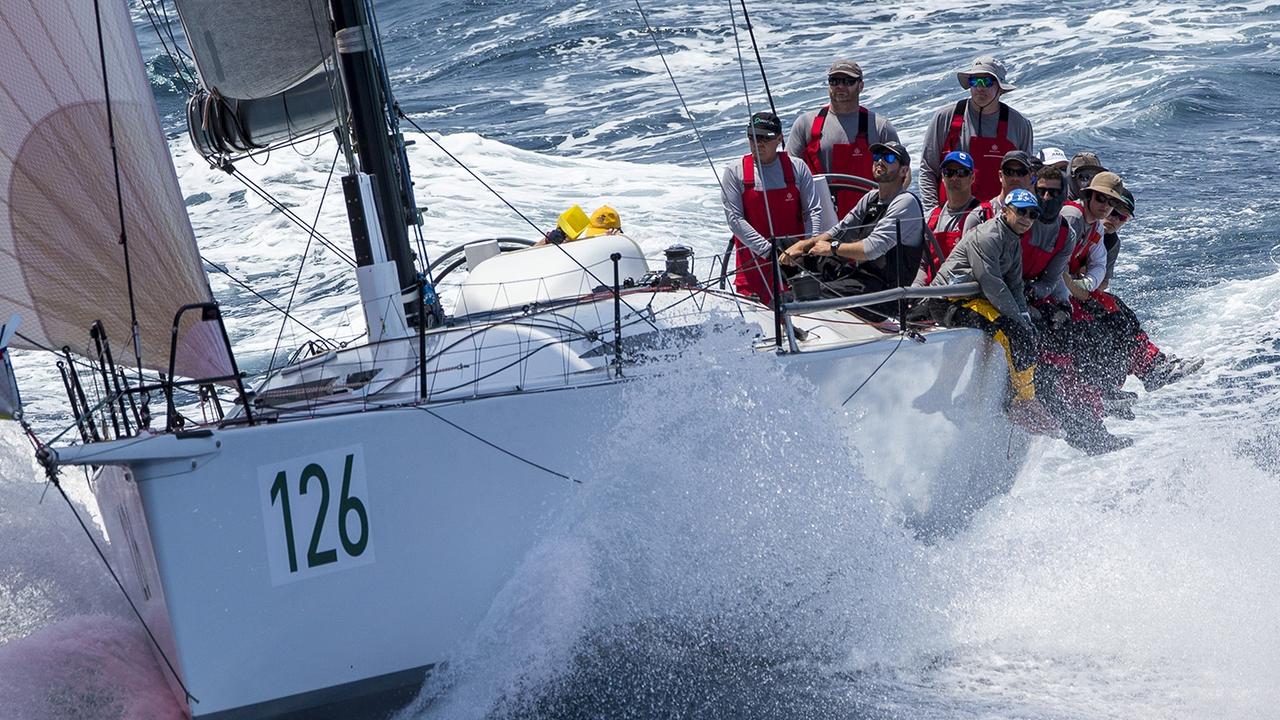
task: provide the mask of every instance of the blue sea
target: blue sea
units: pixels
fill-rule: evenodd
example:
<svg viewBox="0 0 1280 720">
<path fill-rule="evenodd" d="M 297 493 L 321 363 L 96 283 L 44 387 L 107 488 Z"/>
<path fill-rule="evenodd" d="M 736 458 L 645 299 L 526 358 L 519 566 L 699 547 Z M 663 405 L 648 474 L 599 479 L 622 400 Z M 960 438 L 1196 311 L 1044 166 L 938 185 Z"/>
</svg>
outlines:
<svg viewBox="0 0 1280 720">
<path fill-rule="evenodd" d="M 433 678 L 399 718 L 1270 718 L 1280 702 L 1280 234 L 1280 5 L 1274 2 L 976 3 L 934 1 L 745 3 L 772 98 L 768 97 L 740 3 L 377 1 L 396 99 L 429 136 L 407 132 L 429 254 L 475 238 L 536 233 L 435 146 L 446 147 L 535 223 L 546 228 L 566 206 L 610 204 L 647 252 L 681 241 L 709 259 L 727 240 L 716 177 L 745 151 L 743 132 L 749 112 L 774 106 L 785 122 L 825 101 L 825 70 L 836 57 L 856 59 L 867 78 L 862 102 L 893 121 L 908 149 L 918 153 L 931 114 L 962 96 L 954 71 L 980 53 L 1003 58 L 1017 87 L 1005 100 L 1033 121 L 1037 146 L 1095 151 L 1137 196 L 1112 288 L 1139 313 L 1155 342 L 1172 353 L 1205 358 L 1200 374 L 1139 400 L 1136 420 L 1109 424 L 1135 445 L 1112 455 L 1088 458 L 1051 439 L 1038 440 L 1011 490 L 988 503 L 952 535 L 921 542 L 860 482 L 856 462 L 772 467 L 726 441 L 745 426 L 736 411 L 706 403 L 678 425 L 650 408 L 623 411 L 620 440 L 600 453 L 602 478 L 521 568 L 447 671 Z M 0 718 L 178 718 L 146 640 L 64 505 L 45 489 L 29 447 L 12 427 L 0 429 Z M 297 316 L 335 339 L 356 337 L 363 330 L 353 273 L 233 180 L 208 168 L 186 139 L 181 88 L 142 6 L 133 0 L 135 24 L 202 253 L 272 299 L 285 301 L 300 267 Z M 323 193 L 336 147 L 322 138 L 239 167 L 341 245 L 347 233 L 338 192 Z M 244 367 L 260 370 L 272 361 L 280 317 L 221 275 L 211 277 Z M 750 491 L 763 472 L 787 471 L 794 493 L 770 506 Z M 31 407 L 56 420 L 62 386 L 51 380 L 28 391 Z M 733 517 L 765 511 L 759 535 L 743 539 Z M 757 417 L 785 417 L 796 398 L 764 400 Z M 637 486 L 638 467 L 670 479 L 660 486 Z M 282 345 L 295 348 L 308 334 L 286 322 Z M 83 478 L 68 483 L 77 501 L 90 503 Z M 717 463 L 680 461 L 718 447 Z M 19 370 L 52 361 L 25 354 Z"/>
</svg>

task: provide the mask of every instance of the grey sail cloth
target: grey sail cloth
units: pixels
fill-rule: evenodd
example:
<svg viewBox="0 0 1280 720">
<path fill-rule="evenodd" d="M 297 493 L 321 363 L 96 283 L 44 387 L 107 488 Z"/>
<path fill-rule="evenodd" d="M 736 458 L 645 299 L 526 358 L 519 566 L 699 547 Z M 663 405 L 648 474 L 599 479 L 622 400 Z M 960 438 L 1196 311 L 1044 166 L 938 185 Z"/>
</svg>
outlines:
<svg viewBox="0 0 1280 720">
<path fill-rule="evenodd" d="M 332 68 L 333 42 L 326 0 L 175 0 L 199 72 L 201 89 L 188 106 L 188 124 L 194 144 L 205 156 L 238 154 L 285 143 L 338 125 L 333 102 L 336 75 Z"/>
<path fill-rule="evenodd" d="M 20 314 L 22 323 L 12 345 L 19 348 L 63 348 L 87 355 L 93 321 L 102 322 L 118 363 L 133 364 L 131 317 L 104 89 L 95 14 L 82 0 L 42 0 L 38 3 L 0 3 L 0 204 L 0 318 Z M 170 332 L 177 309 L 185 304 L 212 300 L 125 2 L 101 2 L 102 34 L 119 163 L 122 198 L 143 366 L 168 372 Z M 231 366 L 221 337 L 213 323 L 201 323 L 196 312 L 178 336 L 176 373 L 190 378 L 228 375 Z"/>
</svg>

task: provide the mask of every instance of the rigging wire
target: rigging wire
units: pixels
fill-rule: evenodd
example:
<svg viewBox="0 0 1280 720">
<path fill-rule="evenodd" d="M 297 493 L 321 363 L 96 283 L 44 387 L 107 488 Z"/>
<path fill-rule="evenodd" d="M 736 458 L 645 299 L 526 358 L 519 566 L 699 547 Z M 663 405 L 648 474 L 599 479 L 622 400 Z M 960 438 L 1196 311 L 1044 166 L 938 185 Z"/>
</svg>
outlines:
<svg viewBox="0 0 1280 720">
<path fill-rule="evenodd" d="M 750 37 L 753 49 L 760 71 L 764 87 L 770 108 L 770 111 L 776 116 L 777 114 L 767 77 L 760 54 L 759 47 L 754 35 L 754 30 L 747 9 L 745 0 L 740 0 L 740 3 L 744 17 L 744 21 Z"/>
<path fill-rule="evenodd" d="M 25 421 L 21 421 L 21 425 L 34 447 L 37 457 L 45 469 L 49 481 L 56 488 L 87 537 L 117 586 L 120 590 L 155 648 L 184 694 L 186 699 L 197 704 L 199 700 L 191 694 L 176 669 L 108 560 L 99 543 L 70 499 L 58 478 L 57 468 L 51 452 L 39 439 L 31 428 Z"/>
<path fill-rule="evenodd" d="M 469 174 L 484 186 L 541 235 L 545 237 L 545 233 L 531 220 L 517 209 L 499 193 L 480 177 L 458 158 L 451 153 L 439 142 L 424 130 L 397 106 L 400 116 Z M 600 287 L 612 287 L 570 253 L 560 244 L 551 244 L 567 257 Z M 620 302 L 635 314 L 640 315 L 639 311 L 624 300 Z M 647 323 L 656 331 L 660 330 L 650 319 L 644 318 Z"/>
<path fill-rule="evenodd" d="M 316 239 L 335 253 L 350 266 L 356 267 L 357 263 L 347 252 L 336 245 L 323 234 L 305 222 L 292 211 L 263 188 L 239 171 L 234 164 L 229 161 L 224 161 L 216 166 L 238 180 L 275 209 L 281 212 L 287 218 L 303 229 L 314 234 Z"/>
<path fill-rule="evenodd" d="M 142 383 L 141 370 L 142 366 L 141 353 L 141 343 L 132 274 L 120 173 L 120 167 L 115 135 L 114 118 L 106 60 L 105 47 L 100 8 L 100 0 L 94 0 L 94 9 L 106 113 L 108 136 L 111 153 L 116 201 L 117 216 L 120 224 L 119 243 L 122 247 L 131 320 L 132 343 L 139 374 L 139 383 Z"/>
<path fill-rule="evenodd" d="M 645 25 L 646 30 L 652 40 L 664 67 L 683 108 L 705 157 L 722 192 L 724 189 L 718 172 L 712 159 L 694 116 L 688 106 L 672 71 L 667 62 L 656 35 L 648 20 L 639 0 L 634 1 Z"/>
<path fill-rule="evenodd" d="M 229 272 L 225 266 L 221 266 L 201 255 L 201 259 L 214 270 L 226 276 L 233 282 L 294 322 L 301 327 L 329 345 L 334 342 L 308 326 L 295 316 L 293 316 L 287 311 Z"/>
<path fill-rule="evenodd" d="M 481 443 L 521 462 L 556 477 L 579 484 L 583 482 L 565 474 L 548 468 L 502 447 L 443 417 L 437 413 L 425 407 L 415 406 L 420 410 L 426 413 Z"/>
<path fill-rule="evenodd" d="M 335 152 L 324 187 L 320 195 L 320 199 L 312 225 L 312 230 L 309 234 L 306 245 L 300 259 L 298 269 L 291 287 L 289 297 L 286 305 L 275 345 L 268 365 L 267 374 L 269 375 L 273 369 L 277 354 L 288 322 L 291 317 L 290 313 L 307 259 L 312 242 L 316 235 L 316 231 L 328 192 L 341 151 L 340 146 Z"/>
</svg>

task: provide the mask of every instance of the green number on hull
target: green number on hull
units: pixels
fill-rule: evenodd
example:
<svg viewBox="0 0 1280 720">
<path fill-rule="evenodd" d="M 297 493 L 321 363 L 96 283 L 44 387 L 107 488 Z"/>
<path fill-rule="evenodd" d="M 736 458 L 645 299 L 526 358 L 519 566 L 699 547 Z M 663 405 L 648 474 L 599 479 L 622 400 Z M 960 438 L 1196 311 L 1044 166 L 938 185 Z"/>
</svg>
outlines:
<svg viewBox="0 0 1280 720">
<path fill-rule="evenodd" d="M 271 487 L 271 504 L 275 504 L 277 496 L 280 496 L 286 539 L 290 572 L 297 572 L 297 563 L 296 552 L 288 493 L 288 489 L 285 471 L 281 470 L 277 475 Z"/>
<path fill-rule="evenodd" d="M 327 477 L 323 470 L 318 464 L 312 463 L 304 469 L 299 482 L 299 489 L 301 494 L 306 494 L 309 482 L 313 477 L 320 481 L 321 495 L 320 506 L 313 529 L 313 533 L 307 555 L 308 567 L 316 567 L 338 561 L 336 549 L 320 551 L 318 549 L 326 517 L 329 500 L 329 487 Z"/>
<path fill-rule="evenodd" d="M 364 552 L 368 542 L 368 519 L 364 505 L 360 499 L 349 495 L 353 460 L 354 455 L 348 454 L 345 460 L 344 472 L 339 507 L 339 520 L 338 524 L 340 539 L 344 550 L 352 557 L 358 557 Z M 354 511 L 358 517 L 360 529 L 358 541 L 352 542 L 347 531 L 347 515 L 349 511 Z"/>
</svg>

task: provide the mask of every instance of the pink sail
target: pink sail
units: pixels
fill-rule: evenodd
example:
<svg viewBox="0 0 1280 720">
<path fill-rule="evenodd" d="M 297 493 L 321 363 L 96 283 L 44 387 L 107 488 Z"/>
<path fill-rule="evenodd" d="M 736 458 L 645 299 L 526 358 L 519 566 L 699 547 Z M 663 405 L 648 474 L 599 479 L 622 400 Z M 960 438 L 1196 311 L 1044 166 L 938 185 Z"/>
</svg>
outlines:
<svg viewBox="0 0 1280 720">
<path fill-rule="evenodd" d="M 13 0 L 0 4 L 0 208 L 0 318 L 19 313 L 24 323 L 14 347 L 68 348 L 83 354 L 90 345 L 88 330 L 96 319 L 103 323 L 118 363 L 133 364 L 128 285 L 108 127 L 108 111 L 93 3 L 82 0 Z M 120 188 L 144 367 L 168 371 L 173 315 L 183 305 L 212 299 L 124 0 L 102 0 L 100 18 L 119 162 Z M 176 375 L 205 377 L 229 374 L 231 365 L 215 323 L 184 322 L 176 360 Z"/>
</svg>

